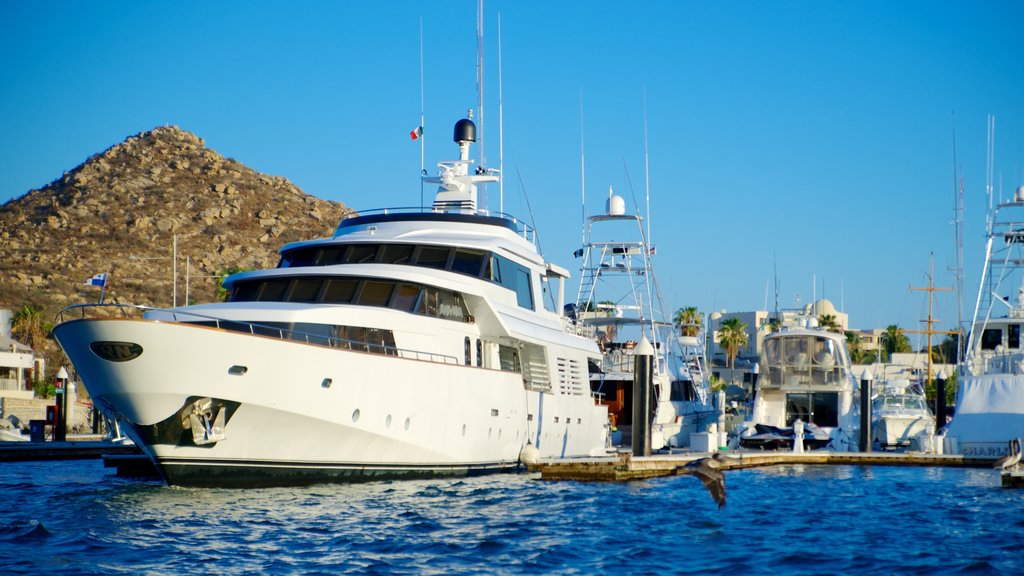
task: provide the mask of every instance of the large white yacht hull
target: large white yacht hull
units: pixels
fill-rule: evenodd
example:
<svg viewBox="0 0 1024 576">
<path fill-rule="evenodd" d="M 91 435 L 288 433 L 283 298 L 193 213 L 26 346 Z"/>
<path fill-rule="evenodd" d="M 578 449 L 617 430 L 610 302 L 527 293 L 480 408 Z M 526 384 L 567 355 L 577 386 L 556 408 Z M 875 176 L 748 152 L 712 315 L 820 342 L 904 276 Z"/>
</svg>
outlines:
<svg viewBox="0 0 1024 576">
<path fill-rule="evenodd" d="M 528 440 L 542 457 L 598 456 L 605 447 L 607 412 L 587 395 L 574 396 L 525 390 L 520 373 L 338 349 L 193 325 L 145 320 L 81 320 L 62 323 L 54 331 L 96 403 L 115 412 L 130 427 L 129 435 L 144 449 L 168 484 L 224 486 L 466 474 L 514 469 Z M 198 428 L 188 422 L 204 402 L 223 417 L 213 441 L 197 440 Z M 129 350 L 124 344 L 137 344 L 138 357 L 126 360 L 104 358 L 94 350 L 106 346 Z"/>
</svg>

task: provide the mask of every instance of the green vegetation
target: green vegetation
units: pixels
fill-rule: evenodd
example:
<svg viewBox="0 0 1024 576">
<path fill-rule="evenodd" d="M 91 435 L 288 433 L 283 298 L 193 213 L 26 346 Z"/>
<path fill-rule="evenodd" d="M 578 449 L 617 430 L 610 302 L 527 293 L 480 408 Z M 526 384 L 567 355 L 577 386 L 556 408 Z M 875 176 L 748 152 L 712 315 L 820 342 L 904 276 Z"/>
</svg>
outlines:
<svg viewBox="0 0 1024 576">
<path fill-rule="evenodd" d="M 696 307 L 691 306 L 679 309 L 674 313 L 673 321 L 682 336 L 697 336 L 703 327 L 703 316 Z"/>
<path fill-rule="evenodd" d="M 742 322 L 736 317 L 732 317 L 722 321 L 719 330 L 719 343 L 726 353 L 730 370 L 734 369 L 735 358 L 738 354 L 740 349 L 746 346 L 748 342 L 748 336 L 746 332 L 747 324 Z"/>
</svg>

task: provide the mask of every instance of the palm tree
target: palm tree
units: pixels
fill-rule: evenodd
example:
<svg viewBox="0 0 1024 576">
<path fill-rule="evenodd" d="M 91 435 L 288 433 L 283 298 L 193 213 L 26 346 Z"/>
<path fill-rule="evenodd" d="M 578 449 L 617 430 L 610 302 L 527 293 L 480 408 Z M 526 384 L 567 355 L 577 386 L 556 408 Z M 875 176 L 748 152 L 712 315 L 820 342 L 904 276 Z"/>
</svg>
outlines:
<svg viewBox="0 0 1024 576">
<path fill-rule="evenodd" d="M 681 308 L 676 311 L 673 320 L 674 324 L 678 327 L 682 336 L 697 336 L 703 327 L 703 316 L 695 306 L 688 306 L 690 307 Z"/>
<path fill-rule="evenodd" d="M 52 329 L 52 324 L 43 320 L 43 307 L 33 304 L 24 304 L 20 310 L 14 315 L 11 321 L 11 331 L 17 340 L 35 350 L 40 350 L 47 336 Z"/>
<path fill-rule="evenodd" d="M 748 341 L 748 336 L 746 332 L 747 324 L 740 321 L 740 318 L 732 317 L 722 321 L 719 328 L 719 344 L 725 350 L 728 360 L 730 371 L 734 370 L 735 359 L 740 349 L 746 346 Z"/>
<path fill-rule="evenodd" d="M 902 332 L 898 325 L 893 324 L 888 326 L 885 331 L 881 336 L 881 340 L 883 347 L 883 361 L 888 361 L 893 353 L 904 353 L 911 352 L 912 348 L 908 338 Z"/>
<path fill-rule="evenodd" d="M 841 333 L 842 329 L 834 315 L 830 314 L 822 314 L 818 320 L 819 326 L 825 330 L 830 332 Z"/>
</svg>

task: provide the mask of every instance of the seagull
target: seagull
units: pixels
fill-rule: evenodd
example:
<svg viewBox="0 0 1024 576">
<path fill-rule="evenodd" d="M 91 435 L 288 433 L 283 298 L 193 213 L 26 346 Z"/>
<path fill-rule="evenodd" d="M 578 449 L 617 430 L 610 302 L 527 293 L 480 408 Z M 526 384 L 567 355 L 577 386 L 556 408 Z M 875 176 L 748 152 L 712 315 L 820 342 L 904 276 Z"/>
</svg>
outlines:
<svg viewBox="0 0 1024 576">
<path fill-rule="evenodd" d="M 1021 438 L 1017 438 L 1009 441 L 1009 447 L 1008 454 L 995 462 L 993 466 L 995 469 L 1006 470 L 1014 468 L 1019 464 L 1022 455 L 1021 450 Z"/>
<path fill-rule="evenodd" d="M 701 480 L 711 496 L 716 500 L 719 509 L 724 508 L 726 501 L 726 489 L 724 476 L 718 468 L 722 466 L 720 453 L 716 452 L 710 457 L 698 459 L 676 469 L 677 473 L 681 471 L 690 473 L 695 475 Z"/>
</svg>

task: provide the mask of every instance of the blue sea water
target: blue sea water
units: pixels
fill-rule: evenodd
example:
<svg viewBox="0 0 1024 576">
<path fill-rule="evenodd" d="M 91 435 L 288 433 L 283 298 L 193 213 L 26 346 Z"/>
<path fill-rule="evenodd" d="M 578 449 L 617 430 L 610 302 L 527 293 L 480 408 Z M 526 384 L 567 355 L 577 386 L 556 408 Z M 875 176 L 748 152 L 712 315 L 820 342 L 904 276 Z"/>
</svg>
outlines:
<svg viewBox="0 0 1024 576">
<path fill-rule="evenodd" d="M 409 481 L 267 489 L 184 489 L 116 477 L 97 460 L 58 462 L 0 463 L 0 569 L 5 574 L 517 574 L 863 574 L 1003 574 L 1024 572 L 1024 490 L 1002 489 L 995 470 L 975 469 L 836 466 L 787 466 L 727 472 L 728 504 L 720 511 L 696 477 L 683 476 L 625 483 L 546 482 L 534 474 L 509 474 L 450 480 Z"/>
</svg>

